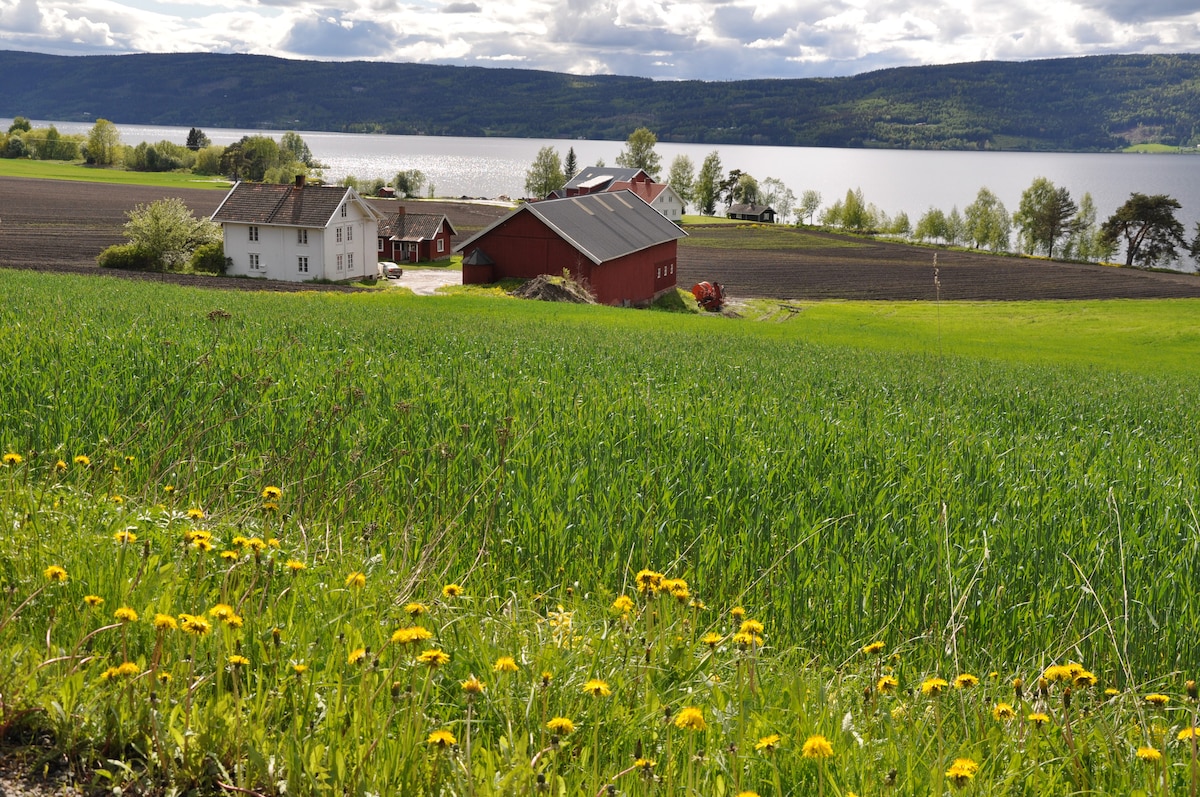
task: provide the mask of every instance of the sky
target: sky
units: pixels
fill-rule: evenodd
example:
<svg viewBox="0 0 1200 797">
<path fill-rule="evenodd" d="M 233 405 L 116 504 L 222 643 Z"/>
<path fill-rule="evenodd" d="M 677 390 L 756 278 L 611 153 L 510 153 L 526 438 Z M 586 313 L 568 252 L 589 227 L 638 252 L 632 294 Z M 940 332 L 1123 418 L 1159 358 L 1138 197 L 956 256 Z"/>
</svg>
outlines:
<svg viewBox="0 0 1200 797">
<path fill-rule="evenodd" d="M 1195 0 L 693 0 L 271 0 L 0 0 L 0 48 L 69 55 L 180 52 L 247 53 L 326 61 L 360 60 L 526 68 L 568 73 L 634 75 L 664 80 L 832 77 L 857 74 L 887 67 L 993 60 L 1016 61 L 1099 54 L 1200 52 L 1200 3 Z"/>
</svg>

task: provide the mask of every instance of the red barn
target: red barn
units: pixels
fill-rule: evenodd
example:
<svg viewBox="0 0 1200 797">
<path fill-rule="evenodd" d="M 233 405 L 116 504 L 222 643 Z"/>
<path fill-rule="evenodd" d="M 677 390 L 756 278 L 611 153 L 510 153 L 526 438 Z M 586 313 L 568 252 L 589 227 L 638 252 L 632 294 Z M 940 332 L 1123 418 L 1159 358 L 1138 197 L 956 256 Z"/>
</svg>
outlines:
<svg viewBox="0 0 1200 797">
<path fill-rule="evenodd" d="M 609 304 L 645 305 L 676 286 L 677 240 L 687 235 L 674 223 L 666 219 L 638 196 L 626 190 L 524 204 L 457 247 L 464 255 L 463 284 L 484 284 L 507 278 L 531 279 L 543 274 L 560 276 L 565 272 L 588 286 L 600 303 Z"/>
</svg>

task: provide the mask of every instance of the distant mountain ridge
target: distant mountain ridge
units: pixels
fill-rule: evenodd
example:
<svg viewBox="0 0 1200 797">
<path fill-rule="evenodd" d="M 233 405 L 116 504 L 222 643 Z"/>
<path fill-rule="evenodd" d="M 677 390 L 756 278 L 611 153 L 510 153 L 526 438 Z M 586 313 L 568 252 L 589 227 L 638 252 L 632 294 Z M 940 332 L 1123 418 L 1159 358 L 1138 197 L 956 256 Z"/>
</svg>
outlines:
<svg viewBox="0 0 1200 797">
<path fill-rule="evenodd" d="M 1024 62 L 989 62 L 896 68 L 841 78 L 660 82 L 638 77 L 573 75 L 539 71 L 404 63 L 303 61 L 239 54 L 143 54 L 112 56 L 60 56 L 0 50 L 0 115 L 80 122 L 104 117 L 118 123 L 437 135 L 624 140 L 633 129 L 646 125 L 663 141 L 800 146 L 1086 151 L 1111 150 L 1141 142 L 1193 147 L 1200 143 L 1200 55 L 1112 55 Z"/>
</svg>

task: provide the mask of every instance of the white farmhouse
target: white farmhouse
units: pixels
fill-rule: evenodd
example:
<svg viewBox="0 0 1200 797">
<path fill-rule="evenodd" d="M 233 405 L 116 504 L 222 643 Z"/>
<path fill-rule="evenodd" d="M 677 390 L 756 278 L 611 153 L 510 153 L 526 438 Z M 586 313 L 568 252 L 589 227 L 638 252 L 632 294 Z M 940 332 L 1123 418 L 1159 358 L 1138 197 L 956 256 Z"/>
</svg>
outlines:
<svg viewBox="0 0 1200 797">
<path fill-rule="evenodd" d="M 377 272 L 377 228 L 382 215 L 350 187 L 307 185 L 303 177 L 299 175 L 293 185 L 283 185 L 237 182 L 212 216 L 212 221 L 222 224 L 225 256 L 229 259 L 228 274 L 301 282 L 318 279 L 339 280 L 375 276 Z"/>
</svg>

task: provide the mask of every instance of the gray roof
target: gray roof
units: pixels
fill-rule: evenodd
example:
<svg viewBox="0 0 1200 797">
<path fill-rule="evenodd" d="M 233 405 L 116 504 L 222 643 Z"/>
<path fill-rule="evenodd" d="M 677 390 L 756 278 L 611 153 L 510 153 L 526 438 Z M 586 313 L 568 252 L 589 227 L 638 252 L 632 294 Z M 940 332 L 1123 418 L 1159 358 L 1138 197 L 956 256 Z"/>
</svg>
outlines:
<svg viewBox="0 0 1200 797">
<path fill-rule="evenodd" d="M 358 202 L 369 215 L 378 216 L 377 212 L 366 203 L 350 188 L 336 186 L 252 183 L 237 182 L 211 217 L 214 222 L 242 223 L 304 227 L 326 227 L 344 202 Z"/>
<path fill-rule="evenodd" d="M 596 265 L 663 243 L 684 237 L 688 234 L 630 191 L 623 190 L 524 204 L 457 247 L 460 252 L 520 213 L 531 213 Z"/>
<path fill-rule="evenodd" d="M 644 170 L 635 168 L 605 167 L 589 166 L 576 173 L 563 187 L 580 187 L 595 188 L 606 185 L 612 182 L 630 182 Z M 605 177 L 609 180 L 599 179 Z"/>
<path fill-rule="evenodd" d="M 728 208 L 727 213 L 734 213 L 759 216 L 768 211 L 775 212 L 770 206 L 755 204 L 735 204 Z"/>
<path fill-rule="evenodd" d="M 447 226 L 451 235 L 457 234 L 452 225 L 444 214 L 430 214 L 410 213 L 394 214 L 380 221 L 378 227 L 380 236 L 394 240 L 414 242 L 434 239 L 440 231 L 444 221 Z"/>
</svg>

